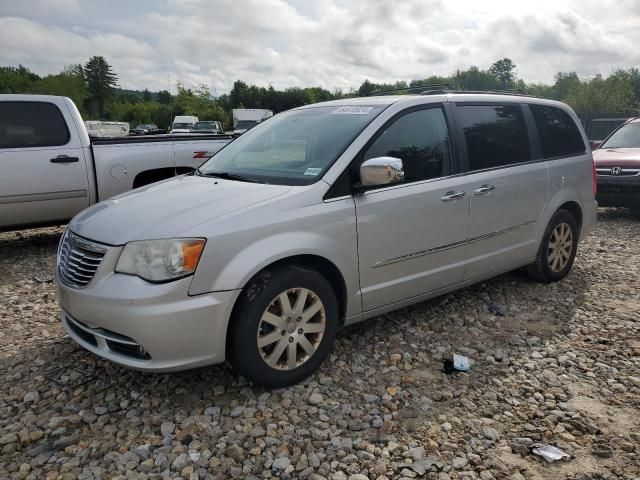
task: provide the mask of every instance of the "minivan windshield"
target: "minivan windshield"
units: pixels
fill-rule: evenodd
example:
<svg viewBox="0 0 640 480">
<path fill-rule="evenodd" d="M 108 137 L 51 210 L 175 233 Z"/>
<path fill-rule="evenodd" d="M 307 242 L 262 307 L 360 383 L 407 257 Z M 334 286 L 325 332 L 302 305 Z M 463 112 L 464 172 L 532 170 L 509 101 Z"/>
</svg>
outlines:
<svg viewBox="0 0 640 480">
<path fill-rule="evenodd" d="M 193 126 L 192 124 L 184 123 L 175 123 L 172 125 L 172 129 L 188 129 L 192 127 Z"/>
<path fill-rule="evenodd" d="M 228 178 L 232 175 L 243 180 L 286 185 L 304 185 L 313 183 L 320 178 L 356 137 L 385 107 L 379 106 L 343 106 L 315 107 L 293 110 L 279 114 L 257 125 L 219 151 L 207 162 L 198 169 L 197 174 L 214 176 L 222 174 Z"/>
<path fill-rule="evenodd" d="M 611 136 L 600 148 L 640 148 L 640 123 L 630 123 L 623 126 L 614 133 Z"/>
</svg>

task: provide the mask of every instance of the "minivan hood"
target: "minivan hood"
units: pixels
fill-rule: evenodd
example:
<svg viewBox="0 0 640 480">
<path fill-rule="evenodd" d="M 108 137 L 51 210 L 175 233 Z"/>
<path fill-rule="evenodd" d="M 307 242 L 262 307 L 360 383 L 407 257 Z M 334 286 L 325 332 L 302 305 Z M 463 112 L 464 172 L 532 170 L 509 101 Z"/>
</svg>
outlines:
<svg viewBox="0 0 640 480">
<path fill-rule="evenodd" d="M 593 158 L 597 166 L 608 167 L 618 166 L 621 167 L 631 167 L 640 168 L 640 148 L 602 148 L 593 151 Z"/>
<path fill-rule="evenodd" d="M 180 236 L 183 232 L 198 225 L 284 194 L 290 190 L 289 186 L 259 184 L 190 175 L 186 175 L 143 187 L 99 203 L 80 213 L 70 222 L 69 227 L 75 233 L 86 238 L 111 245 L 121 245 L 134 240 L 169 238 Z"/>
</svg>

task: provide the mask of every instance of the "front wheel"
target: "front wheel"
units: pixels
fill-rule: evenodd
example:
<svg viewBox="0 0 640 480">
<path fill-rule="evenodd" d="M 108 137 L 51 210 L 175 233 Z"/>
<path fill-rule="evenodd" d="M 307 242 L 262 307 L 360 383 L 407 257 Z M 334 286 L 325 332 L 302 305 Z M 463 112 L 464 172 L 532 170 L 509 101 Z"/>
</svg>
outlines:
<svg viewBox="0 0 640 480">
<path fill-rule="evenodd" d="M 527 273 L 535 279 L 545 283 L 549 283 L 558 281 L 565 277 L 571 269 L 576 255 L 579 237 L 579 230 L 577 222 L 573 214 L 565 210 L 558 210 L 551 219 L 544 234 L 535 262 L 527 267 Z"/>
<path fill-rule="evenodd" d="M 339 310 L 335 294 L 330 284 L 321 274 L 303 267 L 285 266 L 262 272 L 255 277 L 243 291 L 229 328 L 229 360 L 236 370 L 254 383 L 270 387 L 281 387 L 295 384 L 312 374 L 329 354 L 338 328 Z"/>
</svg>

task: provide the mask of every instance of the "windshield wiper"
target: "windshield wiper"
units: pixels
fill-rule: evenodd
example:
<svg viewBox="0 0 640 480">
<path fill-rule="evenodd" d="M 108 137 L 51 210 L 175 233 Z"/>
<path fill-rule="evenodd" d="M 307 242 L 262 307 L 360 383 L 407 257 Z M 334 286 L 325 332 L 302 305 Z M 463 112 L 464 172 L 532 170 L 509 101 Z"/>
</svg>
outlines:
<svg viewBox="0 0 640 480">
<path fill-rule="evenodd" d="M 196 172 L 198 175 L 202 176 L 232 180 L 253 183 L 265 183 L 265 182 L 249 177 L 237 174 L 226 172 L 210 172 L 204 173 L 199 169 L 197 169 Z"/>
</svg>

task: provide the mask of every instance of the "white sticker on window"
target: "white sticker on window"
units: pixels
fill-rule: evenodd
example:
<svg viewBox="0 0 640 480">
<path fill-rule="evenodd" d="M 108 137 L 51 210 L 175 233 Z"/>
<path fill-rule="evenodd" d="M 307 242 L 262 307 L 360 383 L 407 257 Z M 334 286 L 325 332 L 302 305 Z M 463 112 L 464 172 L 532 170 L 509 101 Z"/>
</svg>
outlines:
<svg viewBox="0 0 640 480">
<path fill-rule="evenodd" d="M 307 169 L 304 173 L 304 175 L 315 176 L 316 176 L 321 172 L 322 168 L 307 168 Z"/>
<path fill-rule="evenodd" d="M 334 114 L 354 114 L 358 115 L 367 114 L 373 109 L 373 107 L 363 106 L 344 106 L 338 108 L 331 113 Z"/>
</svg>

